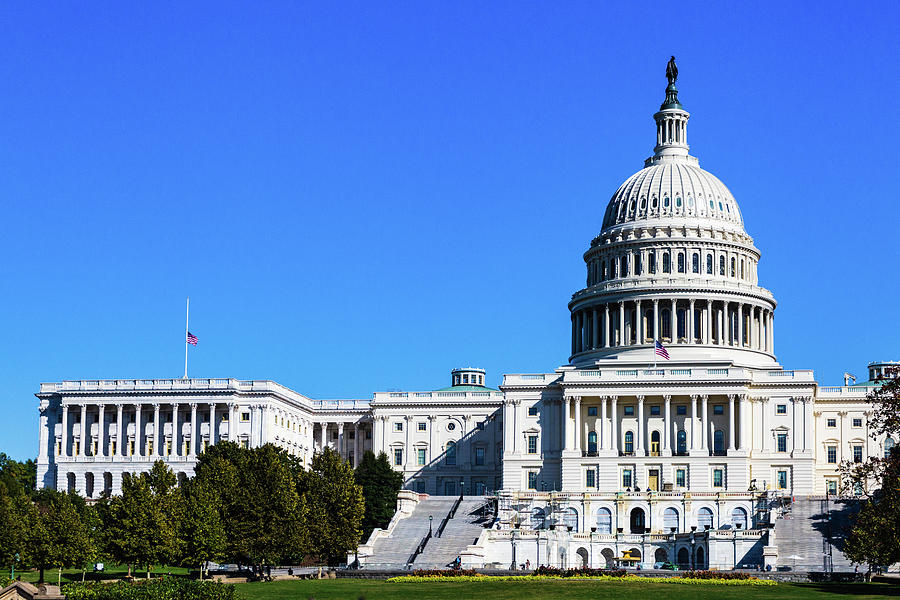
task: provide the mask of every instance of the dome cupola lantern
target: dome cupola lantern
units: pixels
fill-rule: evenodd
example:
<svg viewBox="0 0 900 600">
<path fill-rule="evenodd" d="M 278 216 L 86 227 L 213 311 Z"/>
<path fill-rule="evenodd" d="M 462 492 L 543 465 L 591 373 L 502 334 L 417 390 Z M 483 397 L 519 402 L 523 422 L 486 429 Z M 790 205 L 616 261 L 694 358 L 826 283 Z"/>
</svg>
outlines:
<svg viewBox="0 0 900 600">
<path fill-rule="evenodd" d="M 654 150 L 654 156 L 645 160 L 645 167 L 658 161 L 668 157 L 690 158 L 686 132 L 687 123 L 690 115 L 683 107 L 678 99 L 678 90 L 675 84 L 678 73 L 674 55 L 667 64 L 666 75 L 669 82 L 666 91 L 666 98 L 659 111 L 654 116 L 657 126 L 657 141 Z"/>
</svg>

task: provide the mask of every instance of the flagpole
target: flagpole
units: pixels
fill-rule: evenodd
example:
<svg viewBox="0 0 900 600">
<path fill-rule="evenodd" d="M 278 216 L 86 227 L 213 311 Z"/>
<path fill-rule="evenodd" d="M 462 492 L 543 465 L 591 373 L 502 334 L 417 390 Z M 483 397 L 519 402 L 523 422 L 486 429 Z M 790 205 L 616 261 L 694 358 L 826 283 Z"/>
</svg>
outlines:
<svg viewBox="0 0 900 600">
<path fill-rule="evenodd" d="M 187 340 L 189 328 L 189 296 L 186 303 L 186 322 L 184 339 L 185 341 L 185 353 L 184 370 L 184 374 L 183 378 L 187 380 L 188 374 L 188 342 Z"/>
</svg>

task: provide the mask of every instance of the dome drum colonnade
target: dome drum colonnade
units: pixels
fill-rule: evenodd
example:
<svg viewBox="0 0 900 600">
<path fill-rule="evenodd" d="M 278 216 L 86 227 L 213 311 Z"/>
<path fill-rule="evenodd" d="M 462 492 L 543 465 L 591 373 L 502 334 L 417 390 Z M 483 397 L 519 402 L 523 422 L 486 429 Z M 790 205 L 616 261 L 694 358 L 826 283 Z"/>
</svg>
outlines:
<svg viewBox="0 0 900 600">
<path fill-rule="evenodd" d="M 757 352 L 764 362 L 774 363 L 774 311 L 776 303 L 771 293 L 757 285 L 757 266 L 760 255 L 750 236 L 746 234 L 736 201 L 720 179 L 699 168 L 697 159 L 688 153 L 686 130 L 689 114 L 681 107 L 673 81 L 667 89 L 666 101 L 654 116 L 657 124 L 657 142 L 654 155 L 645 161 L 645 167 L 618 187 L 607 208 L 601 233 L 583 256 L 587 267 L 587 288 L 575 293 L 569 304 L 572 326 L 571 363 L 578 365 L 622 350 L 653 346 L 656 339 L 669 344 L 730 347 Z"/>
</svg>

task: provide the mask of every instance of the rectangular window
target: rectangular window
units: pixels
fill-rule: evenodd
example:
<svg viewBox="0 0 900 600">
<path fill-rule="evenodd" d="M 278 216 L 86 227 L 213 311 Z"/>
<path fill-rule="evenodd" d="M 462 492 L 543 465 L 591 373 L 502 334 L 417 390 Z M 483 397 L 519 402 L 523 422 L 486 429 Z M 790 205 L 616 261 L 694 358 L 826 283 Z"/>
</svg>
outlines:
<svg viewBox="0 0 900 600">
<path fill-rule="evenodd" d="M 838 486 L 837 484 L 837 480 L 832 479 L 828 479 L 826 482 L 826 492 L 831 495 L 836 495 Z"/>
<path fill-rule="evenodd" d="M 529 471 L 527 474 L 527 489 L 537 490 L 537 477 L 538 475 L 536 471 Z"/>
<path fill-rule="evenodd" d="M 244 439 L 242 439 L 240 444 L 242 449 L 249 449 L 249 444 L 248 440 Z M 183 451 L 185 456 L 186 454 L 187 456 L 187 451 L 188 449 L 187 442 Z"/>
<path fill-rule="evenodd" d="M 862 419 L 860 418 L 853 418 L 852 423 L 852 427 L 857 428 L 861 428 L 862 426 Z"/>
<path fill-rule="evenodd" d="M 399 466 L 403 464 L 403 452 L 402 448 L 394 448 L 394 465 Z"/>
<path fill-rule="evenodd" d="M 685 405 L 677 405 L 676 408 L 676 415 L 681 416 L 686 416 L 687 414 L 687 406 Z"/>
<path fill-rule="evenodd" d="M 723 487 L 723 469 L 713 469 L 713 487 Z"/>
<path fill-rule="evenodd" d="M 531 416 L 538 416 L 538 407 L 535 405 L 533 405 L 528 408 L 528 415 Z"/>
<path fill-rule="evenodd" d="M 419 422 L 417 425 L 418 431 L 423 432 L 427 430 L 427 424 L 424 422 Z"/>
<path fill-rule="evenodd" d="M 586 477 L 585 478 L 585 484 L 587 488 L 592 488 L 596 487 L 596 478 L 595 480 L 596 473 L 595 469 L 589 468 L 585 473 Z"/>
<path fill-rule="evenodd" d="M 538 437 L 535 435 L 529 435 L 527 441 L 527 452 L 530 454 L 537 454 L 537 445 Z"/>
<path fill-rule="evenodd" d="M 482 447 L 475 447 L 475 466 L 481 466 L 485 464 L 485 449 Z"/>
<path fill-rule="evenodd" d="M 778 470 L 777 473 L 777 489 L 788 489 L 788 472 L 785 470 Z"/>
<path fill-rule="evenodd" d="M 242 412 L 241 415 L 241 422 L 249 422 L 250 420 L 250 413 L 248 412 Z"/>
<path fill-rule="evenodd" d="M 685 487 L 686 477 L 686 469 L 677 469 L 675 474 L 676 484 L 677 487 Z"/>
<path fill-rule="evenodd" d="M 592 406 L 588 407 L 588 416 L 597 416 L 598 412 L 596 406 Z"/>
<path fill-rule="evenodd" d="M 713 406 L 713 414 L 716 415 L 723 415 L 724 413 L 724 405 L 720 404 L 717 404 Z"/>
<path fill-rule="evenodd" d="M 863 460 L 863 446 L 859 445 L 855 445 L 853 448 L 853 463 L 861 463 Z"/>
<path fill-rule="evenodd" d="M 832 445 L 827 447 L 827 464 L 837 464 L 837 447 Z"/>
<path fill-rule="evenodd" d="M 787 433 L 778 433 L 777 436 L 777 452 L 787 452 Z"/>
<path fill-rule="evenodd" d="M 403 423 L 399 421 L 394 423 L 394 431 L 397 432 L 402 432 L 403 430 Z"/>
<path fill-rule="evenodd" d="M 630 488 L 632 485 L 632 473 L 631 469 L 624 469 L 622 472 L 622 488 Z"/>
<path fill-rule="evenodd" d="M 417 451 L 417 466 L 424 466 L 426 458 L 426 450 L 423 448 L 419 448 Z"/>
<path fill-rule="evenodd" d="M 633 406 L 625 406 L 624 409 L 624 415 L 627 416 L 634 416 L 635 412 L 635 407 Z"/>
<path fill-rule="evenodd" d="M 786 404 L 777 404 L 776 407 L 776 414 L 781 415 L 786 415 L 787 413 L 787 408 Z"/>
<path fill-rule="evenodd" d="M 828 418 L 826 421 L 826 426 L 830 428 L 835 428 L 836 426 L 836 419 L 834 418 Z"/>
<path fill-rule="evenodd" d="M 650 415 L 653 416 L 659 416 L 661 413 L 661 407 L 658 405 L 652 405 L 650 408 Z"/>
</svg>

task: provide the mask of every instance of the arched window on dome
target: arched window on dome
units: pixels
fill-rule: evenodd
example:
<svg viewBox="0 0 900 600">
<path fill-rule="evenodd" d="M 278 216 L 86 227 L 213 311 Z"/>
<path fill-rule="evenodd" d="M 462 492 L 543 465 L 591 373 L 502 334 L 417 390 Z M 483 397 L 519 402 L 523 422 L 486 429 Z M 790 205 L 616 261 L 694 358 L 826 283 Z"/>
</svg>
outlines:
<svg viewBox="0 0 900 600">
<path fill-rule="evenodd" d="M 706 258 L 706 270 L 707 274 L 712 275 L 713 273 L 713 258 L 712 254 L 708 254 Z"/>
<path fill-rule="evenodd" d="M 688 207 L 689 209 L 693 209 L 694 205 L 694 201 L 692 197 L 689 196 L 687 201 L 688 203 Z"/>
<path fill-rule="evenodd" d="M 719 211 L 723 211 L 724 210 L 723 205 L 724 204 L 720 201 L 718 204 L 719 208 Z"/>
<path fill-rule="evenodd" d="M 650 252 L 648 259 L 648 270 L 650 274 L 654 274 L 657 272 L 656 259 L 656 252 Z"/>
<path fill-rule="evenodd" d="M 657 210 L 658 206 L 658 198 L 654 196 L 651 202 L 652 208 L 654 211 Z"/>
<path fill-rule="evenodd" d="M 711 200 L 710 199 L 709 204 L 711 211 L 714 210 L 715 210 L 715 204 L 713 200 Z"/>
<path fill-rule="evenodd" d="M 692 258 L 692 273 L 699 274 L 700 270 L 700 257 L 699 253 L 694 252 Z"/>
<path fill-rule="evenodd" d="M 742 280 L 745 279 L 745 264 L 743 258 L 740 263 L 740 277 Z"/>
<path fill-rule="evenodd" d="M 721 277 L 726 275 L 726 264 L 725 257 L 720 255 L 719 260 L 719 269 Z"/>
<path fill-rule="evenodd" d="M 621 277 L 626 277 L 629 275 L 627 255 L 623 255 L 620 260 L 620 269 Z"/>
<path fill-rule="evenodd" d="M 730 270 L 731 276 L 732 278 L 736 277 L 736 261 L 734 257 L 732 257 L 730 263 L 731 268 Z"/>
<path fill-rule="evenodd" d="M 618 277 L 617 264 L 617 259 L 611 258 L 609 263 L 610 271 L 609 276 L 610 274 L 610 279 L 614 279 Z"/>
<path fill-rule="evenodd" d="M 636 252 L 633 255 L 634 275 L 639 277 L 642 273 L 642 262 L 640 253 Z"/>
<path fill-rule="evenodd" d="M 641 211 L 644 211 L 646 208 L 647 204 L 646 199 L 645 197 L 641 197 L 640 203 L 640 207 Z"/>
<path fill-rule="evenodd" d="M 682 201 L 681 197 L 676 197 L 675 204 L 676 208 L 680 210 L 682 207 Z"/>
<path fill-rule="evenodd" d="M 891 451 L 895 448 L 895 441 L 891 437 L 887 437 L 884 442 L 884 458 L 890 458 Z"/>
<path fill-rule="evenodd" d="M 601 281 L 605 281 L 607 278 L 608 273 L 607 270 L 607 263 L 605 260 L 601 261 Z"/>
<path fill-rule="evenodd" d="M 663 200 L 663 206 L 665 210 L 669 209 L 670 203 L 669 197 L 667 196 L 665 196 Z"/>
<path fill-rule="evenodd" d="M 683 252 L 679 252 L 677 256 L 677 263 L 678 273 L 685 273 L 685 256 Z"/>
<path fill-rule="evenodd" d="M 660 327 L 660 335 L 663 340 L 667 342 L 671 342 L 671 313 L 669 309 L 663 309 L 660 313 L 660 318 L 661 322 Z"/>
<path fill-rule="evenodd" d="M 671 273 L 671 260 L 669 252 L 664 252 L 662 259 L 662 273 Z"/>
</svg>

